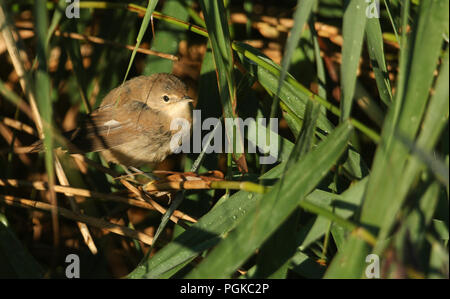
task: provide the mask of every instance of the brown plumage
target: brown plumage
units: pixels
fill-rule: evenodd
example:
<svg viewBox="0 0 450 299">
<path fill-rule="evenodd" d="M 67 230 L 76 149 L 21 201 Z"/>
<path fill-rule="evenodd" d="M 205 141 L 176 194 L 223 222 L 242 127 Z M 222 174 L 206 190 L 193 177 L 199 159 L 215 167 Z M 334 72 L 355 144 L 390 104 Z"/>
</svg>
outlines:
<svg viewBox="0 0 450 299">
<path fill-rule="evenodd" d="M 136 167 L 149 163 L 155 163 L 163 160 L 171 153 L 170 140 L 176 131 L 170 129 L 171 121 L 176 118 L 183 118 L 192 124 L 191 107 L 189 103 L 193 100 L 187 96 L 187 87 L 181 80 L 170 74 L 161 73 L 150 76 L 142 76 L 134 78 L 109 92 L 97 109 L 87 116 L 78 128 L 64 134 L 77 149 L 71 149 L 72 152 L 101 152 L 107 161 Z M 188 130 L 182 134 L 189 134 Z"/>
</svg>

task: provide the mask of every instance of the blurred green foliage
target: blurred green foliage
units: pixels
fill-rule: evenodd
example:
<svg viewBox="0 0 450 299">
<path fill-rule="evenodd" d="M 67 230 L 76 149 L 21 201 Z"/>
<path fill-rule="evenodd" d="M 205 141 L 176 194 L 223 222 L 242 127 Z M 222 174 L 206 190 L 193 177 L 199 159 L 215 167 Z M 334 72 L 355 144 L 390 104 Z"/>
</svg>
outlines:
<svg viewBox="0 0 450 299">
<path fill-rule="evenodd" d="M 380 257 L 381 278 L 448 278 L 449 188 L 448 184 L 449 140 L 448 133 L 449 89 L 448 0 L 405 1 L 323 0 L 299 1 L 180 1 L 81 1 L 80 18 L 70 19 L 65 16 L 66 1 L 48 1 L 46 6 L 39 1 L 20 0 L 1 3 L 5 16 L 0 15 L 0 25 L 23 27 L 23 20 L 33 25 L 34 37 L 12 46 L 18 49 L 24 48 L 35 65 L 26 73 L 43 121 L 47 144 L 50 149 L 72 108 L 84 114 L 97 107 L 106 94 L 121 83 L 129 67 L 128 78 L 162 72 L 176 72 L 194 89 L 202 118 L 223 116 L 268 117 L 273 113 L 279 120 L 280 131 L 275 135 L 280 145 L 280 153 L 275 165 L 265 166 L 258 164 L 259 154 L 247 153 L 241 157 L 223 154 L 207 154 L 199 171 L 222 170 L 229 180 L 250 181 L 270 187 L 267 193 L 259 194 L 246 190 L 188 190 L 179 209 L 200 220 L 186 228 L 169 222 L 150 256 L 144 254 L 140 245 L 128 239 L 123 258 L 112 257 L 121 237 L 107 234 L 94 239 L 100 253 L 92 256 L 79 236 L 78 252 L 82 257 L 82 277 L 221 278 L 365 278 L 368 254 L 375 253 Z M 36 248 L 52 249 L 51 241 L 39 241 L 36 247 L 30 239 L 33 211 L 9 207 L 3 202 L 6 195 L 42 200 L 46 195 L 27 190 L 0 186 L 0 277 L 53 277 L 64 277 L 63 269 Z M 52 151 L 32 156 L 29 164 L 7 150 L 0 153 L 0 179 L 54 180 Z M 10 84 L 12 66 L 7 49 L 0 56 L 0 97 L 1 115 L 35 127 L 33 120 L 17 108 L 19 100 L 29 101 L 17 81 Z M 98 218 L 118 218 L 137 230 L 160 226 L 161 215 L 155 211 L 145 212 L 143 219 L 133 223 L 128 208 L 113 202 L 90 199 L 80 206 L 86 214 Z M 123 190 L 123 186 L 102 171 L 89 167 L 87 175 L 80 175 L 72 163 L 63 163 L 71 186 L 107 193 Z M 131 51 L 107 44 L 89 43 L 56 35 L 52 29 L 95 36 L 122 45 L 134 45 L 141 31 L 141 47 L 180 56 L 183 63 L 138 53 L 131 61 Z M 290 37 L 280 29 L 276 38 L 266 37 L 259 26 L 266 21 L 260 16 L 291 20 Z M 172 158 L 167 163 L 172 170 L 188 171 L 198 158 L 196 153 Z M 338 29 L 339 42 L 333 42 L 316 28 L 305 26 L 318 23 Z M 37 138 L 12 129 L 13 136 L 25 146 Z M 277 65 L 266 53 L 271 43 L 277 45 L 281 58 Z M 367 9 L 372 2 L 380 3 L 380 18 L 368 18 Z M 149 23 L 141 20 L 147 7 L 157 7 Z M 60 243 L 59 265 L 64 265 L 61 256 L 70 249 Z M 245 22 L 232 22 L 235 12 L 245 16 Z M 74 223 L 59 219 L 63 226 L 78 231 Z M 106 166 L 99 155 L 90 153 L 89 158 Z M 11 149 L 11 142 L 2 138 L 1 148 Z M 113 264 L 119 259 L 123 270 L 110 270 Z M 64 196 L 58 195 L 59 205 L 67 205 Z M 262 40 L 263 47 L 253 47 L 252 42 Z M 242 173 L 243 159 L 248 167 L 249 173 Z M 245 139 L 255 139 L 245 131 Z"/>
</svg>

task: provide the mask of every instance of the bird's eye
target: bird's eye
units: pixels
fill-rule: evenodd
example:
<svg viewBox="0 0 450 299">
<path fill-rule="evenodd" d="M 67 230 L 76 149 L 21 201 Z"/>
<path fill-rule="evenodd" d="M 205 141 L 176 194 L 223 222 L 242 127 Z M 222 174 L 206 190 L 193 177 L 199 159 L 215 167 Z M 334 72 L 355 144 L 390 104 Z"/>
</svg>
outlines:
<svg viewBox="0 0 450 299">
<path fill-rule="evenodd" d="M 165 95 L 163 97 L 164 102 L 169 102 L 170 99 L 169 96 Z"/>
</svg>

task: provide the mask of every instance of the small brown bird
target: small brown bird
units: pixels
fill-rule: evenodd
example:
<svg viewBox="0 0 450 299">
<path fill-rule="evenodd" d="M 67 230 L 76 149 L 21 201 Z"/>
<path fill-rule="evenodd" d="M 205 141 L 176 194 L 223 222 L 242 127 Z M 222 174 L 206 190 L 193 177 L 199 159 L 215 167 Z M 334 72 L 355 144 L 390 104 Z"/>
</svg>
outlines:
<svg viewBox="0 0 450 299">
<path fill-rule="evenodd" d="M 171 121 L 177 118 L 186 119 L 191 125 L 192 121 L 191 99 L 187 94 L 187 87 L 179 78 L 170 74 L 160 73 L 149 76 L 140 76 L 127 81 L 122 85 L 109 92 L 97 109 L 87 116 L 78 128 L 64 134 L 76 148 L 73 152 L 101 152 L 107 161 L 129 166 L 138 167 L 144 164 L 160 162 L 173 152 L 170 145 L 172 137 L 181 129 L 171 130 Z M 181 134 L 191 134 L 189 129 Z"/>
</svg>

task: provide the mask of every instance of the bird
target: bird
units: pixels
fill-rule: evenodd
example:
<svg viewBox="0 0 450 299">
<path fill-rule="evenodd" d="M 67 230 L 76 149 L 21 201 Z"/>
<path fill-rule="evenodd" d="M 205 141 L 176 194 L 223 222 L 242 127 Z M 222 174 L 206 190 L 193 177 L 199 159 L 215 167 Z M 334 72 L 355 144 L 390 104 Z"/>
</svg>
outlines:
<svg viewBox="0 0 450 299">
<path fill-rule="evenodd" d="M 171 141 L 175 134 L 182 130 L 180 137 L 189 136 L 191 130 L 179 127 L 175 129 L 170 125 L 174 119 L 184 119 L 191 128 L 192 120 L 192 98 L 187 95 L 188 89 L 185 83 L 174 75 L 166 73 L 158 73 L 148 76 L 139 76 L 129 80 L 109 92 L 103 99 L 99 107 L 83 119 L 78 127 L 63 134 L 70 141 L 68 144 L 69 152 L 74 153 L 100 152 L 107 161 L 129 167 L 136 168 L 146 164 L 153 165 L 163 160 L 174 151 Z M 43 150 L 42 142 L 38 142 L 34 147 L 34 152 Z"/>
</svg>

